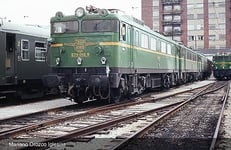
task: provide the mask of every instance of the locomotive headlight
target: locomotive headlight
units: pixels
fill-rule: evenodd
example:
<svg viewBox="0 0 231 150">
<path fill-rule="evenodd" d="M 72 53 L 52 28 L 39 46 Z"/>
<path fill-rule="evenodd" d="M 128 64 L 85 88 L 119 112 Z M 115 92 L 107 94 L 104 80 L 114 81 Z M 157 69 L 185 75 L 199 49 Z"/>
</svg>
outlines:
<svg viewBox="0 0 231 150">
<path fill-rule="evenodd" d="M 78 65 L 81 65 L 82 63 L 82 58 L 78 57 L 77 60 L 76 60 Z"/>
<path fill-rule="evenodd" d="M 101 64 L 104 65 L 106 64 L 107 59 L 104 57 L 102 57 L 101 60 Z"/>
<path fill-rule="evenodd" d="M 75 10 L 75 15 L 78 17 L 82 17 L 85 13 L 85 12 L 84 8 L 80 7 Z"/>
<path fill-rule="evenodd" d="M 62 58 L 58 57 L 56 59 L 56 64 L 57 66 L 61 64 L 61 59 Z"/>
</svg>

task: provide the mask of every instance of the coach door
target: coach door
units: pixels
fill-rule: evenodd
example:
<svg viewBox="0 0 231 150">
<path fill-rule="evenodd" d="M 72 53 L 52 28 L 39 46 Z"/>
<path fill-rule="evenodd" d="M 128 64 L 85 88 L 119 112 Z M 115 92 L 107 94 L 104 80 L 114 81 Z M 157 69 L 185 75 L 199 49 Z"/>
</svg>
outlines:
<svg viewBox="0 0 231 150">
<path fill-rule="evenodd" d="M 5 65 L 5 73 L 8 85 L 9 84 L 14 83 L 15 79 L 14 81 L 15 67 L 15 46 L 16 48 L 15 44 L 16 40 L 15 42 L 16 35 L 14 34 L 6 33 L 6 47 L 5 51 L 6 49 Z"/>
</svg>

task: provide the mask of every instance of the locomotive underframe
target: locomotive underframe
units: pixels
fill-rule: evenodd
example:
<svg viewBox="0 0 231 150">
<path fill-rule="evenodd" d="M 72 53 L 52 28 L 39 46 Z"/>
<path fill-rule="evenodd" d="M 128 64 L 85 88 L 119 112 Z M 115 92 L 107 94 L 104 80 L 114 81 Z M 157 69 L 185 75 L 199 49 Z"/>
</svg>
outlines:
<svg viewBox="0 0 231 150">
<path fill-rule="evenodd" d="M 156 70 L 148 71 L 153 73 L 138 72 L 138 68 L 135 73 L 131 73 L 129 69 L 119 68 L 110 68 L 110 73 L 108 76 L 105 72 L 105 68 L 78 68 L 76 69 L 70 68 L 68 69 L 55 69 L 56 72 L 58 72 L 58 76 L 54 75 L 54 82 L 56 79 L 57 83 L 54 85 L 60 85 L 60 91 L 65 95 L 67 95 L 74 99 L 76 102 L 81 103 L 88 99 L 92 99 L 109 100 L 109 102 L 113 101 L 117 101 L 124 97 L 128 97 L 132 95 L 138 94 L 142 94 L 144 91 L 149 90 L 156 88 L 162 88 L 167 89 L 173 86 L 196 80 L 201 79 L 203 75 L 197 72 L 186 72 L 180 73 L 175 71 L 171 72 L 164 72 L 166 73 L 158 72 L 161 70 Z"/>
<path fill-rule="evenodd" d="M 215 69 L 217 70 L 213 70 L 213 74 L 216 79 L 221 80 L 227 80 L 231 79 L 231 69 Z"/>
</svg>

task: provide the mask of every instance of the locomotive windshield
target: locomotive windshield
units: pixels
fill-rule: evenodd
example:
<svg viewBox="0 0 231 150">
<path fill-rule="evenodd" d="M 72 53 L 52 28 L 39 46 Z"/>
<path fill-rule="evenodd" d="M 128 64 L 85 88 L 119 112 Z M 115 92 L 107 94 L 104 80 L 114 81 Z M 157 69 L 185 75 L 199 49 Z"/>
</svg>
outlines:
<svg viewBox="0 0 231 150">
<path fill-rule="evenodd" d="M 76 21 L 70 21 L 66 22 L 56 22 L 52 24 L 52 28 L 51 32 L 54 33 L 74 33 L 78 32 L 79 28 L 78 30 L 78 22 Z"/>
<path fill-rule="evenodd" d="M 82 32 L 118 32 L 119 30 L 119 21 L 115 20 L 85 20 L 83 21 L 82 22 Z"/>
<path fill-rule="evenodd" d="M 213 60 L 216 61 L 231 61 L 231 56 L 214 56 Z"/>
</svg>

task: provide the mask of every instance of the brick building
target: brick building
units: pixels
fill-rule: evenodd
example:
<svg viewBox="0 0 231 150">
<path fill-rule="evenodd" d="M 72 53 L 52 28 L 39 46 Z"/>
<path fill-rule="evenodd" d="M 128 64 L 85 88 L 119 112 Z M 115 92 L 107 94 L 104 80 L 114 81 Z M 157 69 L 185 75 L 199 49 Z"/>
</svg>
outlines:
<svg viewBox="0 0 231 150">
<path fill-rule="evenodd" d="M 182 43 L 195 50 L 199 50 L 204 53 L 208 53 L 213 54 L 219 51 L 230 51 L 231 45 L 231 0 L 142 0 L 141 4 L 142 10 L 142 19 L 150 28 L 163 34 L 172 39 Z"/>
</svg>

